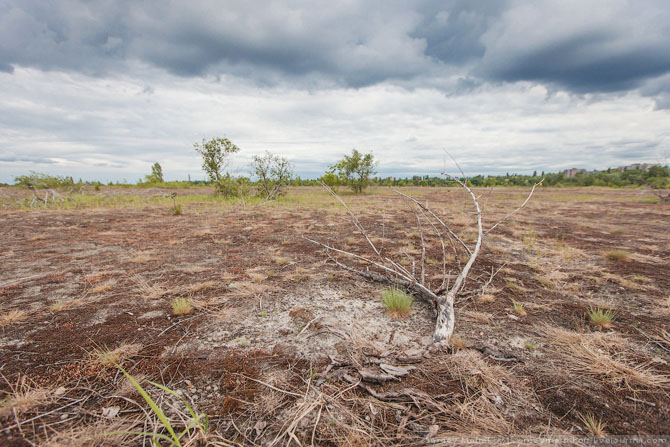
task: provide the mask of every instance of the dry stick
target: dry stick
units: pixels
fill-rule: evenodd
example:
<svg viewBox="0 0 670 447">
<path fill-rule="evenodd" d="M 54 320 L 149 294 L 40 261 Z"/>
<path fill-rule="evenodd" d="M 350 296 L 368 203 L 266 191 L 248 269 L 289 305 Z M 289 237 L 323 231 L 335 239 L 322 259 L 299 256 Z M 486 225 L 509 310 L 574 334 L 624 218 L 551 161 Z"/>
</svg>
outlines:
<svg viewBox="0 0 670 447">
<path fill-rule="evenodd" d="M 466 279 L 470 269 L 474 263 L 479 253 L 481 247 L 483 235 L 481 210 L 479 204 L 475 195 L 469 187 L 459 179 L 453 177 L 448 174 L 442 174 L 454 180 L 469 193 L 473 201 L 477 214 L 477 220 L 478 236 L 477 241 L 468 261 L 460 272 L 451 288 L 444 297 L 440 297 L 437 303 L 438 309 L 438 315 L 433 336 L 433 344 L 439 347 L 443 343 L 447 343 L 453 333 L 455 320 L 454 309 L 454 303 L 456 295 L 461 289 Z"/>
<path fill-rule="evenodd" d="M 486 198 L 483 205 L 481 206 L 482 212 L 483 212 L 487 205 L 488 201 L 490 197 L 494 187 L 492 186 L 489 190 L 486 196 Z M 481 194 L 480 197 L 481 199 Z"/>
<path fill-rule="evenodd" d="M 315 446 L 314 442 L 316 429 L 320 420 L 321 414 L 323 407 L 323 405 L 322 404 L 319 408 L 319 410 L 316 419 L 313 429 L 311 439 L 311 446 Z"/>
<path fill-rule="evenodd" d="M 443 237 L 437 228 L 432 221 L 426 217 L 425 212 L 420 206 L 419 209 L 423 214 L 423 215 L 432 227 L 435 232 L 440 240 L 441 245 L 442 249 L 442 265 L 443 281 L 440 288 L 444 287 L 447 280 L 446 269 L 446 248 Z M 452 242 L 452 246 L 455 250 L 455 247 Z"/>
<path fill-rule="evenodd" d="M 646 338 L 651 342 L 655 344 L 663 350 L 669 353 L 670 353 L 670 350 L 661 343 L 652 338 L 640 329 L 634 326 L 632 326 L 633 328 L 639 332 Z"/>
<path fill-rule="evenodd" d="M 395 279 L 373 272 L 357 270 L 340 262 L 328 253 L 327 254 L 330 259 L 343 269 L 359 275 L 376 282 L 391 284 L 415 290 L 419 296 L 431 304 L 435 303 L 437 298 L 430 290 L 426 289 L 422 290 L 414 287 L 415 281 L 403 279 Z"/>
<path fill-rule="evenodd" d="M 437 222 L 445 228 L 452 237 L 458 241 L 469 254 L 471 254 L 470 248 L 453 232 L 450 227 L 445 224 L 433 211 L 426 206 L 422 204 L 416 199 L 397 190 L 392 190 L 402 196 L 412 201 L 425 211 L 429 213 Z"/>
<path fill-rule="evenodd" d="M 311 324 L 315 321 L 321 317 L 319 315 L 308 322 L 303 329 L 299 332 L 297 336 L 299 336 L 308 329 Z"/>
<path fill-rule="evenodd" d="M 363 235 L 371 248 L 380 259 L 382 263 L 384 263 L 384 259 L 379 251 L 370 239 L 367 234 L 364 228 L 358 219 L 355 215 L 341 198 L 329 187 L 323 182 L 320 184 L 334 197 L 343 205 L 350 215 L 354 224 Z"/>
<path fill-rule="evenodd" d="M 421 258 L 421 284 L 425 285 L 425 260 L 426 248 L 421 222 L 419 213 L 415 209 L 415 213 L 417 220 L 417 224 L 418 230 L 420 237 L 422 249 Z M 417 207 L 417 209 L 421 209 Z"/>
<path fill-rule="evenodd" d="M 88 396 L 74 401 L 68 404 L 50 411 L 36 416 L 34 417 L 20 422 L 20 426 L 27 423 L 41 418 L 48 415 L 64 409 L 73 405 L 81 402 L 86 400 L 90 397 Z M 4 430 L 10 430 L 14 428 L 18 427 L 18 425 L 14 425 L 5 428 Z"/>
<path fill-rule="evenodd" d="M 369 263 L 393 275 L 400 276 L 402 280 L 387 277 L 371 272 L 365 272 L 354 269 L 341 263 L 331 256 L 331 258 L 337 265 L 348 270 L 370 279 L 380 282 L 395 284 L 405 287 L 411 288 L 418 292 L 421 296 L 432 302 L 437 302 L 437 297 L 432 291 L 421 284 L 413 277 L 409 274 L 402 273 L 401 271 L 392 269 L 386 266 L 374 262 L 364 257 L 332 247 L 317 241 L 308 238 L 303 235 L 302 238 L 320 246 L 327 250 L 331 250 Z M 399 267 L 394 262 L 393 265 Z"/>
<path fill-rule="evenodd" d="M 492 231 L 499 225 L 510 217 L 515 214 L 523 208 L 528 202 L 532 196 L 536 187 L 542 184 L 544 178 L 539 181 L 539 182 L 534 184 L 529 194 L 523 203 L 516 209 L 505 216 L 501 219 L 494 225 L 485 232 L 484 235 L 485 236 Z"/>
</svg>

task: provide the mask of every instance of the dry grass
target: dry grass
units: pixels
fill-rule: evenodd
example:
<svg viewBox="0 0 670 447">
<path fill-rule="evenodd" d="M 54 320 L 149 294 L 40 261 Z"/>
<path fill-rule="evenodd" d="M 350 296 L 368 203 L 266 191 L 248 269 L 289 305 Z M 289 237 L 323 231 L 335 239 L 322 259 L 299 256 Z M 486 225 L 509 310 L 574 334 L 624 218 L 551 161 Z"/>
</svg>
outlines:
<svg viewBox="0 0 670 447">
<path fill-rule="evenodd" d="M 600 332 L 589 334 L 578 333 L 561 328 L 549 326 L 545 326 L 539 330 L 544 336 L 547 344 L 553 346 L 565 366 L 566 370 L 581 375 L 586 374 L 601 379 L 605 379 L 614 385 L 630 388 L 639 387 L 655 388 L 666 387 L 670 384 L 670 377 L 657 373 L 646 364 L 638 364 L 629 359 L 626 354 L 630 354 L 629 343 L 617 334 Z"/>
<path fill-rule="evenodd" d="M 41 406 L 47 405 L 55 399 L 53 390 L 45 388 L 39 388 L 27 382 L 26 377 L 20 377 L 16 384 L 8 383 L 10 390 L 0 401 L 0 417 L 4 417 L 16 414 L 21 414 L 29 411 Z"/>
<path fill-rule="evenodd" d="M 602 420 L 591 413 L 584 414 L 578 413 L 579 419 L 583 422 L 585 427 L 592 436 L 599 437 L 604 437 L 605 433 L 606 424 L 602 422 Z"/>
<path fill-rule="evenodd" d="M 441 378 L 460 381 L 464 401 L 456 403 L 455 414 L 451 416 L 459 422 L 461 432 L 465 433 L 479 430 L 489 433 L 505 434 L 510 432 L 513 428 L 513 420 L 505 416 L 501 409 L 523 408 L 533 399 L 524 385 L 513 377 L 510 371 L 498 365 L 489 364 L 478 352 L 471 350 L 461 350 L 444 359 L 436 372 Z M 446 369 L 447 377 L 439 373 L 440 368 Z"/>
<path fill-rule="evenodd" d="M 7 327 L 25 320 L 29 314 L 26 310 L 11 310 L 0 315 L 0 327 Z"/>
<path fill-rule="evenodd" d="M 521 316 L 526 316 L 527 314 L 526 310 L 524 309 L 524 305 L 523 303 L 514 301 L 513 304 L 514 312 Z"/>
<path fill-rule="evenodd" d="M 619 262 L 628 261 L 630 260 L 630 254 L 627 250 L 620 249 L 607 250 L 603 255 L 606 259 Z"/>
<path fill-rule="evenodd" d="M 483 312 L 475 311 L 465 311 L 464 314 L 465 319 L 474 321 L 478 323 L 485 324 L 490 324 L 492 320 L 492 314 Z"/>
<path fill-rule="evenodd" d="M 155 258 L 151 253 L 147 252 L 139 252 L 135 254 L 129 259 L 130 262 L 137 263 L 144 263 L 149 262 L 154 260 Z"/>
<path fill-rule="evenodd" d="M 191 266 L 190 266 L 179 269 L 185 273 L 189 273 L 193 274 L 195 273 L 199 273 L 210 270 L 211 269 L 202 266 L 195 265 Z"/>
<path fill-rule="evenodd" d="M 95 349 L 93 352 L 93 356 L 94 360 L 106 367 L 113 367 L 121 364 L 124 360 L 132 357 L 138 353 L 143 346 L 139 344 L 123 344 L 113 350 L 111 350 L 105 347 Z"/>
<path fill-rule="evenodd" d="M 462 337 L 458 336 L 452 336 L 449 342 L 450 347 L 455 351 L 460 351 L 468 348 L 468 343 L 466 339 Z"/>
<path fill-rule="evenodd" d="M 200 291 L 213 289 L 217 287 L 217 283 L 214 281 L 203 281 L 205 282 L 201 282 L 193 284 L 187 287 L 187 290 L 192 293 L 200 292 Z"/>
<path fill-rule="evenodd" d="M 136 284 L 139 291 L 143 298 L 148 299 L 157 299 L 161 297 L 166 294 L 166 290 L 162 287 L 156 284 L 150 285 L 142 276 L 137 275 L 132 278 Z"/>
<path fill-rule="evenodd" d="M 183 315 L 190 314 L 193 310 L 193 305 L 189 299 L 181 297 L 173 299 L 171 306 L 172 308 L 172 313 L 175 315 Z"/>
<path fill-rule="evenodd" d="M 49 310 L 53 312 L 59 312 L 67 308 L 69 304 L 62 300 L 57 300 L 49 305 Z"/>
<path fill-rule="evenodd" d="M 256 272 L 247 272 L 247 274 L 252 281 L 255 282 L 260 283 L 266 281 L 268 278 L 268 276 L 262 273 Z"/>
<path fill-rule="evenodd" d="M 281 256 L 274 256 L 273 259 L 274 263 L 280 266 L 288 265 L 291 261 L 289 258 Z"/>
<path fill-rule="evenodd" d="M 94 294 L 98 294 L 103 293 L 112 289 L 113 286 L 115 285 L 116 281 L 110 281 L 103 284 L 100 284 L 90 289 L 90 293 Z"/>
<path fill-rule="evenodd" d="M 496 288 L 489 285 L 482 290 L 482 294 L 478 297 L 478 301 L 482 303 L 491 303 L 495 301 L 496 299 L 496 294 L 500 292 L 499 289 Z"/>
<path fill-rule="evenodd" d="M 47 439 L 44 443 L 40 444 L 44 447 L 128 447 L 141 445 L 140 439 L 141 435 L 136 434 L 138 425 L 142 422 L 138 420 L 122 419 L 113 421 L 101 420 L 95 423 L 87 425 L 79 425 L 63 431 L 58 431 Z"/>
</svg>

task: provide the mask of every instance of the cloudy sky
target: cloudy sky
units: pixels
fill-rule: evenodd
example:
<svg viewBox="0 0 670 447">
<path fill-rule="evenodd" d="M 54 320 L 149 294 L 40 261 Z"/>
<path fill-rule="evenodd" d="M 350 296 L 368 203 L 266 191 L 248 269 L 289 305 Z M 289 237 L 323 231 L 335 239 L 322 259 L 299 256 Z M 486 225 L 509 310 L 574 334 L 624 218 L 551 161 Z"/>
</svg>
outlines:
<svg viewBox="0 0 670 447">
<path fill-rule="evenodd" d="M 270 2 L 196 1 L 0 0 L 0 181 L 11 182 L 15 176 L 31 170 L 88 179 L 135 181 L 149 172 L 152 162 L 161 162 L 167 179 L 204 178 L 193 143 L 205 137 L 227 136 L 242 149 L 230 166 L 236 173 L 247 174 L 250 157 L 266 150 L 288 157 L 302 177 L 314 177 L 352 148 L 374 152 L 382 175 L 436 174 L 443 168 L 445 149 L 458 159 L 468 173 L 553 171 L 571 167 L 602 168 L 640 161 L 666 162 L 670 156 L 670 4 L 667 0 L 549 1 L 315 1 Z"/>
</svg>

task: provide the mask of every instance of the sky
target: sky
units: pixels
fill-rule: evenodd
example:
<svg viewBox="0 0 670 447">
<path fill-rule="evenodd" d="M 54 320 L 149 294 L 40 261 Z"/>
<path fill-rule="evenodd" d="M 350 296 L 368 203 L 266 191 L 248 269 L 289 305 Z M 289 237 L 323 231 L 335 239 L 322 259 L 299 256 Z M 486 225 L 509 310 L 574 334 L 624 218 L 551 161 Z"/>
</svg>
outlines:
<svg viewBox="0 0 670 447">
<path fill-rule="evenodd" d="M 12 182 L 15 176 L 34 171 L 89 180 L 134 181 L 150 173 L 153 162 L 161 163 L 166 180 L 205 178 L 194 144 L 204 138 L 227 137 L 242 150 L 231 159 L 229 169 L 235 175 L 249 175 L 251 157 L 267 150 L 290 160 L 298 176 L 313 178 L 354 148 L 375 154 L 379 175 L 435 175 L 454 168 L 444 154 L 447 150 L 468 174 L 552 172 L 572 167 L 599 169 L 638 162 L 667 163 L 670 156 L 670 3 L 666 0 L 456 1 L 256 1 L 84 0 L 0 0 L 0 182 Z"/>
</svg>

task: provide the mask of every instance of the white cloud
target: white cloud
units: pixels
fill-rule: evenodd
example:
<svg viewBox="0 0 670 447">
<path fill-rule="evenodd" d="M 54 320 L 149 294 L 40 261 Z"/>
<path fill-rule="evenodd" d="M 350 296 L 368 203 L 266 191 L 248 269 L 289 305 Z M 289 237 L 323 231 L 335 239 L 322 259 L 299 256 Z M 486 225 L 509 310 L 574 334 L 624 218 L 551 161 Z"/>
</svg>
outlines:
<svg viewBox="0 0 670 447">
<path fill-rule="evenodd" d="M 168 179 L 203 178 L 200 162 L 191 145 L 203 137 L 226 136 L 243 149 L 230 168 L 245 175 L 251 155 L 267 150 L 288 157 L 302 176 L 313 176 L 354 147 L 376 153 L 382 174 L 440 173 L 446 148 L 469 173 L 524 172 L 572 167 L 599 168 L 637 161 L 653 161 L 669 150 L 669 111 L 655 109 L 653 100 L 635 93 L 576 96 L 529 83 L 478 86 L 467 94 L 447 95 L 437 88 L 405 88 L 387 82 L 359 89 L 343 87 L 310 91 L 288 86 L 262 86 L 234 77 L 182 78 L 145 66 L 136 66 L 132 75 L 98 78 L 75 73 L 45 72 L 35 69 L 17 68 L 13 74 L 0 73 L 0 95 L 3 99 L 0 121 L 0 181 L 11 181 L 14 176 L 35 170 L 87 179 L 125 179 L 133 181 L 149 173 L 152 162 L 160 162 Z"/>
</svg>

